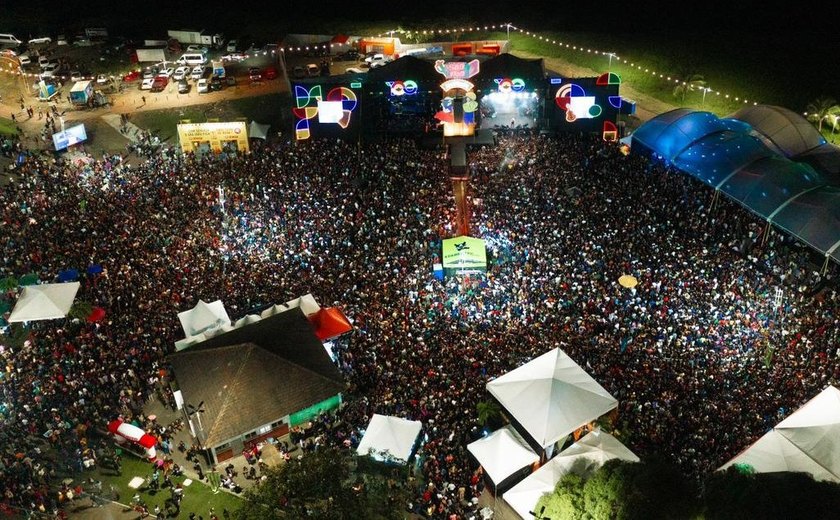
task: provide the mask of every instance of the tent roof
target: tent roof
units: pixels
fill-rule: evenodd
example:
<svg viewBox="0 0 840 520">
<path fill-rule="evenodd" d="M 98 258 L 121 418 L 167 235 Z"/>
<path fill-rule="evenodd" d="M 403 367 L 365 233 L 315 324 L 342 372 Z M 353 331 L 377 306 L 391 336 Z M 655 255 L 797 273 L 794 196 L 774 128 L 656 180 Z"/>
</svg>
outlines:
<svg viewBox="0 0 840 520">
<path fill-rule="evenodd" d="M 270 126 L 269 124 L 260 124 L 255 121 L 251 121 L 248 132 L 248 138 L 256 138 L 266 140 Z"/>
<path fill-rule="evenodd" d="M 586 471 L 594 470 L 602 465 L 607 461 L 615 458 L 634 462 L 638 462 L 639 458 L 615 438 L 607 433 L 596 430 L 589 433 L 577 442 L 560 453 L 503 495 L 503 499 L 525 520 L 533 517 L 528 513 L 533 510 L 542 495 L 552 492 L 557 482 L 565 475 L 583 466 Z"/>
<path fill-rule="evenodd" d="M 396 417 L 374 414 L 363 436 L 357 449 L 357 453 L 361 455 L 368 455 L 372 449 L 375 452 L 387 452 L 394 458 L 407 461 L 411 455 L 412 450 L 423 425 L 420 421 L 413 421 Z"/>
<path fill-rule="evenodd" d="M 840 390 L 832 386 L 828 386 L 822 392 L 799 408 L 791 415 L 779 423 L 776 427 L 720 468 L 724 469 L 734 464 L 748 464 L 759 472 L 800 471 L 811 473 L 816 479 L 840 482 Z"/>
<path fill-rule="evenodd" d="M 617 400 L 612 396 L 566 354 L 558 348 L 546 353 L 502 376 L 487 383 L 487 389 L 541 447 L 546 447 L 569 434 L 582 425 L 601 416 L 617 406 Z"/>
<path fill-rule="evenodd" d="M 188 349 L 168 356 L 185 399 L 194 403 L 205 401 L 206 414 L 202 418 L 209 445 L 214 445 L 329 398 L 343 391 L 345 387 L 342 376 L 330 359 L 322 344 L 315 336 L 311 325 L 300 310 L 293 310 L 211 337 Z"/>
<path fill-rule="evenodd" d="M 518 57 L 508 53 L 503 53 L 480 63 L 479 73 L 475 77 L 473 81 L 476 82 L 482 80 L 492 81 L 498 78 L 520 78 L 528 82 L 541 82 L 545 80 L 545 72 L 542 58 L 534 59 L 527 59 Z"/>
<path fill-rule="evenodd" d="M 418 83 L 427 82 L 432 82 L 438 84 L 443 81 L 443 77 L 435 70 L 432 62 L 409 55 L 401 57 L 383 66 L 369 70 L 366 80 L 370 82 L 380 82 L 400 80 L 412 80 Z"/>
<path fill-rule="evenodd" d="M 785 109 L 770 107 L 761 110 L 751 107 L 734 114 L 745 119 L 720 119 L 710 113 L 679 109 L 664 113 L 642 125 L 633 135 L 633 152 L 648 151 L 672 163 L 683 171 L 704 182 L 821 253 L 840 262 L 840 200 L 837 196 L 840 180 L 840 150 L 807 138 L 807 145 L 785 147 L 766 136 L 774 136 L 774 127 L 786 121 L 797 126 L 795 131 L 804 134 L 816 131 L 807 121 Z M 754 122 L 764 124 L 767 135 L 749 125 Z M 809 129 L 800 128 L 804 123 Z M 790 154 L 795 160 L 787 159 Z"/>
<path fill-rule="evenodd" d="M 322 341 L 326 341 L 340 336 L 353 330 L 353 328 L 349 321 L 342 311 L 337 307 L 332 307 L 328 308 L 321 308 L 317 313 L 313 314 L 308 317 L 310 321 L 315 327 L 315 335 Z"/>
<path fill-rule="evenodd" d="M 80 286 L 79 282 L 32 285 L 24 287 L 8 319 L 8 323 L 56 319 L 65 317 L 69 311 Z"/>
<path fill-rule="evenodd" d="M 538 461 L 539 457 L 516 433 L 514 429 L 509 425 L 483 438 L 468 444 L 467 449 L 476 458 L 492 481 L 497 485 L 514 473 Z"/>
<path fill-rule="evenodd" d="M 178 317 L 180 321 L 186 337 L 194 336 L 222 326 L 223 325 L 232 323 L 220 299 L 210 303 L 199 300 L 195 307 L 189 310 L 178 313 Z"/>
<path fill-rule="evenodd" d="M 800 115 L 786 108 L 769 105 L 758 105 L 745 107 L 728 116 L 746 122 L 775 146 L 785 157 L 792 158 L 827 142 L 819 133 L 810 122 Z"/>
</svg>

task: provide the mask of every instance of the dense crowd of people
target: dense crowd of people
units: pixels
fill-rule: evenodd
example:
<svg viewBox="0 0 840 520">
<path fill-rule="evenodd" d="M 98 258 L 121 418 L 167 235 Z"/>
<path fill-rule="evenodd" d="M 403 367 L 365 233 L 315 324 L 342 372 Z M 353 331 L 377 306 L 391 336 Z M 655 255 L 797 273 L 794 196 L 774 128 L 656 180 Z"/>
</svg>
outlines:
<svg viewBox="0 0 840 520">
<path fill-rule="evenodd" d="M 73 162 L 31 158 L 18 169 L 19 179 L 0 190 L 0 279 L 32 272 L 50 282 L 64 269 L 102 265 L 102 273 L 83 274 L 79 299 L 106 310 L 106 319 L 33 322 L 25 332 L 12 327 L 3 338 L 0 406 L 2 470 L 0 501 L 10 507 L 51 510 L 59 505 L 47 488 L 48 479 L 82 459 L 94 432 L 116 416 L 137 417 L 167 371 L 165 357 L 181 334 L 176 313 L 204 301 L 222 300 L 234 320 L 257 307 L 313 293 L 323 305 L 339 304 L 354 321 L 355 333 L 336 345 L 337 363 L 349 382 L 342 409 L 313 426 L 319 442 L 354 447 L 373 413 L 398 415 L 424 422 L 413 511 L 431 518 L 470 518 L 482 485 L 480 470 L 467 457 L 466 444 L 481 434 L 475 406 L 486 398 L 486 382 L 559 345 L 618 399 L 617 428 L 632 450 L 642 456 L 659 453 L 672 457 L 689 474 L 699 477 L 710 472 L 823 387 L 840 379 L 836 292 L 808 263 L 808 250 L 775 233 L 765 239 L 763 225 L 741 209 L 722 200 L 712 209 L 710 191 L 691 179 L 590 137 L 514 135 L 470 154 L 474 207 L 471 234 L 487 240 L 490 262 L 486 275 L 435 280 L 431 268 L 442 238 L 454 235 L 454 204 L 443 151 L 418 149 L 411 140 L 394 140 L 360 146 L 333 139 L 263 146 L 249 154 L 196 157 L 154 152 L 144 164 L 128 167 L 118 155 Z M 637 277 L 640 285 L 631 291 L 616 283 L 623 273 Z M 772 305 L 776 287 L 785 289 L 782 309 Z M 53 449 L 61 454 L 53 463 L 42 452 Z M 14 302 L 12 290 L 1 301 Z"/>
</svg>

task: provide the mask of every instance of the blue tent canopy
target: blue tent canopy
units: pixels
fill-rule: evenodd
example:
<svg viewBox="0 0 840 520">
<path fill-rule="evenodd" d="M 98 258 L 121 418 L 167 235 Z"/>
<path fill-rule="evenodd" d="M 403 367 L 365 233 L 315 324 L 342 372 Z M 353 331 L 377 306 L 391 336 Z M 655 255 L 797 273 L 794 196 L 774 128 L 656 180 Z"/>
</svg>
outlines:
<svg viewBox="0 0 840 520">
<path fill-rule="evenodd" d="M 643 125 L 632 135 L 632 151 L 665 161 L 725 194 L 733 200 L 824 254 L 840 262 L 840 186 L 833 186 L 830 177 L 818 172 L 808 164 L 789 159 L 775 146 L 768 146 L 766 136 L 752 128 L 747 122 L 731 119 L 721 119 L 711 113 L 677 109 L 657 116 Z M 784 129 L 776 129 L 776 135 L 784 135 Z"/>
</svg>

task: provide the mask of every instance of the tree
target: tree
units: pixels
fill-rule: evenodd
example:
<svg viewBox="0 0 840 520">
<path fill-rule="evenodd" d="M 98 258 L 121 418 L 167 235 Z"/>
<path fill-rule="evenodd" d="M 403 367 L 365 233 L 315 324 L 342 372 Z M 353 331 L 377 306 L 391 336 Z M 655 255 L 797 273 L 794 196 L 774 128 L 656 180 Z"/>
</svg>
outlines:
<svg viewBox="0 0 840 520">
<path fill-rule="evenodd" d="M 733 466 L 722 472 L 713 473 L 706 481 L 704 498 L 705 506 L 705 517 L 709 520 L 733 520 L 747 518 L 807 518 L 817 520 L 837 518 L 837 513 L 840 509 L 840 485 L 830 482 L 817 482 L 809 474 L 788 472 L 757 474 Z"/>
<path fill-rule="evenodd" d="M 683 104 L 685 101 L 686 94 L 706 87 L 707 83 L 702 75 L 692 72 L 684 72 L 678 80 L 679 80 L 673 91 L 674 97 L 679 97 Z"/>
<path fill-rule="evenodd" d="M 693 518 L 697 511 L 696 488 L 672 465 L 657 460 L 635 463 L 614 459 L 608 461 L 588 478 L 586 474 L 592 468 L 585 467 L 584 473 L 574 469 L 560 481 L 552 494 L 542 498 L 537 505 L 538 511 L 545 505 L 545 516 L 551 518 L 628 520 L 685 519 Z"/>
<path fill-rule="evenodd" d="M 822 131 L 822 125 L 824 121 L 830 121 L 834 129 L 836 129 L 837 123 L 837 116 L 840 115 L 840 108 L 835 99 L 827 96 L 821 96 L 808 104 L 806 108 L 807 118 L 809 121 L 817 123 L 820 134 Z"/>
<path fill-rule="evenodd" d="M 476 408 L 478 416 L 478 422 L 481 426 L 490 425 L 496 426 L 497 425 L 501 426 L 501 409 L 499 405 L 496 401 L 491 399 L 492 400 L 478 402 Z"/>
<path fill-rule="evenodd" d="M 379 475 L 357 471 L 354 454 L 330 448 L 322 448 L 315 452 L 306 454 L 300 459 L 294 459 L 264 472 L 266 479 L 245 493 L 245 504 L 238 513 L 238 520 L 262 520 L 306 518 L 313 520 L 352 520 L 362 518 L 374 520 L 401 519 L 407 497 L 395 479 L 389 479 Z"/>
</svg>

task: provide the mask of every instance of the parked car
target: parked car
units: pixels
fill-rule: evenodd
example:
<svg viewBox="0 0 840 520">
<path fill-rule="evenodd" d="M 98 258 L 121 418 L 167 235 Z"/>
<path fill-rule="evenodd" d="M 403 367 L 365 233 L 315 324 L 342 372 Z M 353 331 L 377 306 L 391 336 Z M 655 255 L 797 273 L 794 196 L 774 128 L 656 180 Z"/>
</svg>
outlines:
<svg viewBox="0 0 840 520">
<path fill-rule="evenodd" d="M 105 74 L 99 74 L 96 79 L 96 83 L 100 85 L 101 85 L 105 84 L 109 82 L 109 77 Z"/>
<path fill-rule="evenodd" d="M 60 67 L 59 63 L 56 61 L 52 61 L 41 67 L 43 72 L 49 71 L 54 72 L 58 71 Z"/>
<path fill-rule="evenodd" d="M 60 65 L 56 62 L 51 64 L 48 66 L 42 69 L 41 76 L 43 78 L 52 78 L 56 76 L 60 70 Z"/>
<path fill-rule="evenodd" d="M 76 82 L 81 81 L 83 80 L 85 76 L 83 75 L 81 71 L 71 71 L 70 76 L 71 81 Z"/>
<path fill-rule="evenodd" d="M 19 64 L 20 62 L 21 66 L 30 65 L 32 62 L 30 57 L 26 54 L 22 54 L 18 56 Z"/>
<path fill-rule="evenodd" d="M 249 79 L 252 81 L 260 81 L 262 78 L 262 74 L 259 68 L 255 67 L 250 67 L 248 73 L 249 71 Z"/>
<path fill-rule="evenodd" d="M 207 47 L 202 45 L 193 44 L 188 46 L 185 52 L 190 53 L 207 53 L 208 51 Z"/>
<path fill-rule="evenodd" d="M 359 55 L 358 51 L 354 50 L 349 50 L 345 52 L 336 56 L 336 61 L 357 61 L 360 55 Z"/>
<path fill-rule="evenodd" d="M 136 81 L 141 78 L 140 77 L 141 75 L 139 71 L 135 70 L 128 73 L 121 78 L 125 82 L 129 82 Z"/>
<path fill-rule="evenodd" d="M 186 79 L 182 79 L 178 81 L 178 93 L 180 94 L 184 94 L 189 92 L 190 90 L 190 85 Z"/>
<path fill-rule="evenodd" d="M 52 39 L 49 37 L 37 37 L 39 38 L 34 38 L 29 40 L 28 43 L 30 46 L 35 45 L 41 45 L 48 44 L 52 42 Z"/>
<path fill-rule="evenodd" d="M 221 59 L 228 62 L 239 62 L 244 61 L 248 57 L 242 53 L 235 52 L 229 54 L 223 55 Z"/>
<path fill-rule="evenodd" d="M 164 77 L 169 78 L 173 75 L 174 71 L 173 67 L 169 67 L 159 71 L 157 75 L 160 76 Z"/>
<path fill-rule="evenodd" d="M 68 41 L 65 35 L 61 34 L 59 34 L 56 40 L 56 44 L 59 46 L 64 46 L 68 45 Z"/>
<path fill-rule="evenodd" d="M 153 77 L 151 78 L 144 78 L 141 84 L 140 85 L 140 89 L 143 90 L 151 90 L 154 82 L 154 78 Z"/>
<path fill-rule="evenodd" d="M 209 89 L 208 82 L 207 78 L 202 78 L 198 80 L 197 85 L 197 89 L 198 93 L 207 93 Z"/>
<path fill-rule="evenodd" d="M 306 65 L 307 75 L 311 77 L 315 77 L 319 76 L 321 72 L 321 68 L 319 65 L 312 63 L 308 64 Z"/>
<path fill-rule="evenodd" d="M 217 77 L 213 77 L 210 81 L 209 86 L 209 90 L 212 91 L 218 91 L 222 90 L 224 85 L 221 78 Z"/>
<path fill-rule="evenodd" d="M 231 39 L 233 40 L 228 41 L 226 48 L 226 52 L 230 53 L 238 51 L 237 50 L 238 43 L 236 39 Z"/>
<path fill-rule="evenodd" d="M 87 37 L 83 35 L 77 35 L 74 40 L 73 45 L 76 46 L 89 46 L 93 45 L 92 41 Z"/>
<path fill-rule="evenodd" d="M 164 90 L 168 84 L 170 78 L 162 76 L 156 76 L 153 80 L 151 91 L 154 92 L 160 92 Z"/>
<path fill-rule="evenodd" d="M 204 68 L 203 66 L 199 65 L 198 65 L 193 68 L 191 73 L 190 76 L 191 79 L 196 80 L 201 79 L 203 74 Z"/>
<path fill-rule="evenodd" d="M 346 73 L 356 74 L 365 73 L 366 71 L 360 68 L 356 67 L 350 67 L 346 69 Z"/>
<path fill-rule="evenodd" d="M 38 63 L 41 68 L 45 67 L 54 60 L 50 59 L 47 54 L 43 54 L 38 57 Z"/>
<path fill-rule="evenodd" d="M 264 69 L 262 73 L 263 78 L 270 80 L 277 78 L 278 74 L 277 68 L 273 66 L 269 66 Z"/>
<path fill-rule="evenodd" d="M 172 77 L 174 80 L 179 81 L 185 78 L 190 71 L 189 67 L 181 66 L 174 70 Z"/>
<path fill-rule="evenodd" d="M 306 77 L 306 70 L 301 66 L 295 66 L 293 69 L 292 73 L 293 77 L 298 79 Z"/>
</svg>

